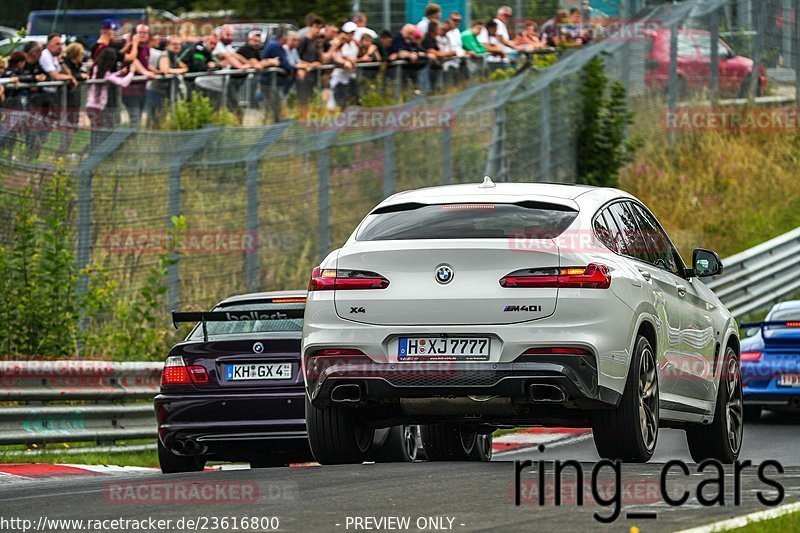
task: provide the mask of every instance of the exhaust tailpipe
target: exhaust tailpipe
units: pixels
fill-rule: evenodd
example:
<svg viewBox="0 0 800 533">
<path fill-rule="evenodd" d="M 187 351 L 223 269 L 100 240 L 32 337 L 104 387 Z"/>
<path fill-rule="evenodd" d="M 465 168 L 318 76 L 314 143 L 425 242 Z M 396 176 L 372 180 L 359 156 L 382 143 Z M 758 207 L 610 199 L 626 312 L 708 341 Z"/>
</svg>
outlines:
<svg viewBox="0 0 800 533">
<path fill-rule="evenodd" d="M 184 453 L 184 441 L 180 440 L 175 440 L 171 448 L 171 450 L 175 453 L 180 454 Z"/>
<path fill-rule="evenodd" d="M 532 401 L 539 402 L 561 403 L 566 400 L 566 396 L 563 390 L 558 386 L 550 384 L 532 384 L 530 387 L 530 397 Z"/>
<path fill-rule="evenodd" d="M 363 396 L 361 387 L 357 384 L 341 384 L 334 387 L 331 392 L 331 400 L 335 403 L 357 403 L 362 401 Z"/>
<path fill-rule="evenodd" d="M 800 396 L 793 396 L 790 401 L 790 405 L 794 408 L 800 408 Z"/>
</svg>

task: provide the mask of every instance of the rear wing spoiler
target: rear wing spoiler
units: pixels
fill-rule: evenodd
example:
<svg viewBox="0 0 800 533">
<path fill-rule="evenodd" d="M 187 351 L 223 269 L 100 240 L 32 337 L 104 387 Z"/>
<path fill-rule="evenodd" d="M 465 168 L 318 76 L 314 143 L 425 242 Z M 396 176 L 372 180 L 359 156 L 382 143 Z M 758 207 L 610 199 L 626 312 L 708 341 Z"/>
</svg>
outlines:
<svg viewBox="0 0 800 533">
<path fill-rule="evenodd" d="M 303 307 L 268 309 L 262 310 L 232 311 L 181 312 L 174 310 L 171 313 L 173 326 L 177 329 L 179 324 L 184 323 L 196 323 L 200 322 L 202 325 L 204 342 L 208 342 L 207 322 L 251 321 L 276 320 L 303 318 L 305 309 Z"/>
<path fill-rule="evenodd" d="M 763 321 L 761 322 L 744 323 L 740 324 L 740 328 L 743 329 L 755 328 L 757 327 L 762 330 L 769 328 L 800 328 L 800 321 Z"/>
</svg>

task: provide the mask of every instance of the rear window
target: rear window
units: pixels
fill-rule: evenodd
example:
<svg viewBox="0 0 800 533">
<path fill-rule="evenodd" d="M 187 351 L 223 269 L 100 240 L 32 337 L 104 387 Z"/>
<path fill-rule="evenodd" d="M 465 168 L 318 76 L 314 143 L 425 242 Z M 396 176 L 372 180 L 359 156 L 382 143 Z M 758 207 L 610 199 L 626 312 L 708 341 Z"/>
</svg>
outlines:
<svg viewBox="0 0 800 533">
<path fill-rule="evenodd" d="M 774 321 L 800 321 L 800 309 L 787 309 L 785 310 L 779 310 L 773 313 L 769 320 Z"/>
<path fill-rule="evenodd" d="M 420 204 L 402 204 L 379 209 L 368 216 L 356 236 L 359 241 L 438 239 L 493 239 L 514 237 L 522 234 L 544 239 L 557 237 L 572 223 L 578 213 L 572 208 L 555 204 L 536 202 L 524 202 L 515 204 L 469 203 L 424 205 Z"/>
<path fill-rule="evenodd" d="M 220 322 L 206 322 L 209 337 L 225 335 L 243 335 L 255 333 L 296 332 L 302 332 L 303 318 L 289 318 L 285 319 L 265 320 L 251 320 Z M 288 309 L 303 309 L 305 304 L 243 303 L 239 304 L 214 307 L 213 311 L 276 311 Z M 203 329 L 199 324 L 190 335 L 190 339 L 203 339 Z"/>
</svg>

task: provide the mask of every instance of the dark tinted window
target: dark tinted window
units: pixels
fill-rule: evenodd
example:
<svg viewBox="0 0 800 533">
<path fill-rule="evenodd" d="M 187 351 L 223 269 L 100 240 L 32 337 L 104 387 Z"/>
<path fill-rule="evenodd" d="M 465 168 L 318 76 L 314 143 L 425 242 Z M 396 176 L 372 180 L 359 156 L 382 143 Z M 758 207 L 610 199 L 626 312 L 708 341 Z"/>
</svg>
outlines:
<svg viewBox="0 0 800 533">
<path fill-rule="evenodd" d="M 278 332 L 302 332 L 303 318 L 290 318 L 274 320 L 248 320 L 224 322 L 206 322 L 209 337 L 220 335 L 229 335 Z M 242 303 L 216 307 L 212 311 L 263 311 L 285 309 L 290 308 L 303 310 L 305 303 L 293 304 L 248 303 Z M 203 338 L 202 326 L 198 325 L 191 335 L 190 339 L 199 339 Z"/>
<path fill-rule="evenodd" d="M 638 228 L 630 212 L 626 210 L 621 201 L 611 205 L 605 210 L 607 219 L 613 220 L 612 232 L 618 253 L 634 257 L 634 250 L 636 235 Z"/>
<path fill-rule="evenodd" d="M 680 273 L 676 258 L 676 253 L 669 240 L 666 234 L 650 212 L 641 206 L 631 202 L 630 204 L 636 214 L 636 218 L 642 230 L 641 235 L 646 245 L 652 254 L 651 263 L 658 267 L 676 274 Z"/>
<path fill-rule="evenodd" d="M 617 252 L 617 244 L 615 240 L 615 235 L 612 231 L 611 226 L 616 230 L 616 226 L 613 226 L 613 221 L 606 220 L 606 210 L 604 210 L 595 218 L 594 225 L 595 233 L 598 239 L 612 251 Z"/>
<path fill-rule="evenodd" d="M 368 216 L 355 238 L 360 241 L 428 239 L 479 239 L 506 238 L 523 235 L 532 238 L 554 238 L 561 234 L 577 216 L 577 212 L 566 207 L 553 204 L 531 202 L 516 204 L 440 204 L 432 205 L 410 204 L 387 207 Z"/>
</svg>

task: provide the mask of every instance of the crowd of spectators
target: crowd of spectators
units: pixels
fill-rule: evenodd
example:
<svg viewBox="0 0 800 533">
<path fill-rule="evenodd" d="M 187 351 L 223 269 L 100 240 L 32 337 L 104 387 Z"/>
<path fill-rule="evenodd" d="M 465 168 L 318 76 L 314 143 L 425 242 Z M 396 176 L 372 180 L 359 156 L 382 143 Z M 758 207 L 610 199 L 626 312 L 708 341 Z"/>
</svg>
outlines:
<svg viewBox="0 0 800 533">
<path fill-rule="evenodd" d="M 532 20 L 526 20 L 522 31 L 511 32 L 512 9 L 503 5 L 490 21 L 475 21 L 462 32 L 462 14 L 454 10 L 445 17 L 439 4 L 429 4 L 417 24 L 405 24 L 396 32 L 370 29 L 366 15 L 360 12 L 342 24 L 326 21 L 312 13 L 305 18 L 305 26 L 298 31 L 280 31 L 268 37 L 257 30 L 250 31 L 243 46 L 233 47 L 234 27 L 226 24 L 197 40 L 186 41 L 174 36 L 166 38 L 151 35 L 150 27 L 141 23 L 132 32 L 121 35 L 118 21 L 104 20 L 98 40 L 88 51 L 77 41 L 66 46 L 60 35 L 49 35 L 45 44 L 32 40 L 6 58 L 0 58 L 0 106 L 53 115 L 86 107 L 94 127 L 114 127 L 119 120 L 119 104 L 125 107 L 131 125 L 140 126 L 144 118 L 149 125 L 156 121 L 167 97 L 186 96 L 188 91 L 197 90 L 223 98 L 236 90 L 244 78 L 238 72 L 256 73 L 263 101 L 280 101 L 293 89 L 301 106 L 309 105 L 317 88 L 327 109 L 343 108 L 358 101 L 358 77 L 375 78 L 382 71 L 387 78 L 401 76 L 424 94 L 447 76 L 466 80 L 479 69 L 503 68 L 529 53 L 585 44 L 592 39 L 590 28 L 583 24 L 580 10 L 560 11 L 540 27 Z M 180 76 L 189 73 L 203 73 L 225 69 L 231 76 Z M 395 68 L 384 68 L 391 61 Z"/>
</svg>

